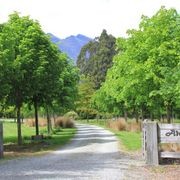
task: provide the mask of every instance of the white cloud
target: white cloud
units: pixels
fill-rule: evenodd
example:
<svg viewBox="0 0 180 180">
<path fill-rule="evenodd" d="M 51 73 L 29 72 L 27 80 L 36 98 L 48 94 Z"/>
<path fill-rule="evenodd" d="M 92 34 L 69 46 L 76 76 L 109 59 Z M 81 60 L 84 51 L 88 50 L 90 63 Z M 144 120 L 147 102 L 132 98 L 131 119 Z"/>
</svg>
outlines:
<svg viewBox="0 0 180 180">
<path fill-rule="evenodd" d="M 146 15 L 151 16 L 164 4 L 167 8 L 173 7 L 179 10 L 180 8 L 180 0 L 29 0 L 31 1 L 23 0 L 0 0 L 0 22 L 7 21 L 8 15 L 14 11 L 21 12 L 22 15 L 30 15 L 32 19 L 37 19 L 41 23 L 42 27 L 46 32 L 50 32 L 62 38 L 71 35 L 80 33 L 92 37 L 99 36 L 103 28 L 107 29 L 108 33 L 110 33 L 116 36 L 124 36 L 127 30 L 133 28 L 137 28 L 142 14 Z"/>
</svg>

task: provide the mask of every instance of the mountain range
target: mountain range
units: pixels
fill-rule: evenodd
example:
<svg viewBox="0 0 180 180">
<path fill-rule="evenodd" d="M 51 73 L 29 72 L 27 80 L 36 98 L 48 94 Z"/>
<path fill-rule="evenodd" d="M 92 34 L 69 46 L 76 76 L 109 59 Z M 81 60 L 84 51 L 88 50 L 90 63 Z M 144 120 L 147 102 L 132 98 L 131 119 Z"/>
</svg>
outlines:
<svg viewBox="0 0 180 180">
<path fill-rule="evenodd" d="M 90 41 L 92 40 L 92 39 L 84 35 L 80 34 L 76 35 L 77 36 L 72 35 L 64 39 L 61 39 L 54 35 L 50 33 L 47 34 L 49 35 L 52 42 L 56 44 L 57 44 L 57 45 L 61 51 L 65 53 L 73 60 L 74 60 L 74 61 L 76 65 L 77 58 L 79 54 L 82 47 Z"/>
</svg>

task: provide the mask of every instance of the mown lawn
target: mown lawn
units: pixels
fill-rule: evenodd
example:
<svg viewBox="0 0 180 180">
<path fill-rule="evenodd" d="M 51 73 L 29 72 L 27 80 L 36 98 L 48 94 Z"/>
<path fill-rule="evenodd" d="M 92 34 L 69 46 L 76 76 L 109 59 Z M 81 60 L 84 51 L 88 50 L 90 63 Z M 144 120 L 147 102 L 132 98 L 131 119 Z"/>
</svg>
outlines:
<svg viewBox="0 0 180 180">
<path fill-rule="evenodd" d="M 4 122 L 3 124 L 4 138 L 4 142 L 5 144 L 10 143 L 17 143 L 17 124 L 13 122 Z M 35 135 L 35 127 L 30 127 L 24 124 L 22 124 L 22 135 L 25 141 L 29 136 L 29 138 L 33 135 Z M 46 128 L 44 127 L 40 127 L 40 134 L 46 130 Z"/>
<path fill-rule="evenodd" d="M 93 125 L 96 125 L 102 127 L 111 131 L 115 134 L 120 141 L 123 146 L 125 150 L 130 151 L 135 151 L 140 150 L 142 145 L 141 144 L 141 132 L 137 132 L 121 131 L 116 131 L 112 129 L 107 128 L 106 125 L 106 121 L 104 120 L 80 120 L 77 122 L 81 123 L 85 123 Z"/>
<path fill-rule="evenodd" d="M 44 134 L 44 139 L 40 141 L 35 141 L 31 140 L 31 136 L 36 134 L 35 133 L 35 127 L 30 127 L 24 124 L 22 124 L 22 130 L 23 144 L 20 146 L 17 145 L 17 127 L 16 123 L 12 122 L 4 122 L 3 125 L 4 135 L 3 139 L 4 143 L 4 152 L 5 158 L 8 158 L 20 156 L 26 156 L 44 153 L 45 152 L 53 150 L 69 142 L 75 134 L 76 132 L 76 128 L 54 129 L 53 131 L 54 133 L 50 136 L 47 135 L 46 127 L 40 127 L 40 134 Z"/>
<path fill-rule="evenodd" d="M 119 138 L 124 146 L 125 149 L 129 151 L 134 151 L 138 150 L 142 147 L 141 140 L 141 133 L 139 132 L 135 132 L 119 131 L 114 131 L 115 135 Z"/>
</svg>

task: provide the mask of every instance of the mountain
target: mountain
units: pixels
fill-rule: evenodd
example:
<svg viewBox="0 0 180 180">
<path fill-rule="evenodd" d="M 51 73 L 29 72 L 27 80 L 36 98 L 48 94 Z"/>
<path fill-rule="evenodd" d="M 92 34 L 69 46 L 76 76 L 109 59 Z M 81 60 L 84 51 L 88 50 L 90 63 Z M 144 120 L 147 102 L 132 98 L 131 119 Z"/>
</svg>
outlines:
<svg viewBox="0 0 180 180">
<path fill-rule="evenodd" d="M 88 37 L 81 34 L 79 34 L 76 36 L 72 35 L 64 39 L 61 39 L 57 37 L 50 33 L 47 34 L 50 36 L 52 42 L 58 45 L 59 49 L 63 52 L 65 53 L 72 59 L 76 62 L 78 56 L 82 47 L 90 41 L 92 40 L 92 39 Z"/>
</svg>

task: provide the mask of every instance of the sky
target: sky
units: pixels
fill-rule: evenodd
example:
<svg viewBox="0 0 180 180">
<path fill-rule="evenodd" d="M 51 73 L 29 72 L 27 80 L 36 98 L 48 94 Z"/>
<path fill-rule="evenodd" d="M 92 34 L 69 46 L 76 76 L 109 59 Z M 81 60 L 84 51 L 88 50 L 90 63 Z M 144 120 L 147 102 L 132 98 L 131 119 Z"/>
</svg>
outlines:
<svg viewBox="0 0 180 180">
<path fill-rule="evenodd" d="M 180 12 L 180 0 L 0 0 L 0 23 L 6 22 L 8 19 L 8 15 L 15 11 L 20 12 L 20 16 L 29 15 L 33 19 L 39 21 L 41 25 L 43 30 L 47 33 L 51 33 L 55 35 L 60 38 L 64 38 L 73 35 L 82 34 L 92 38 L 96 37 L 100 35 L 103 29 L 107 30 L 108 34 L 111 34 L 116 37 L 125 37 L 128 29 L 137 29 L 142 15 L 145 15 L 150 17 L 156 13 L 160 8 L 161 6 L 165 6 L 167 8 L 174 8 Z"/>
</svg>

